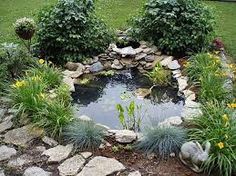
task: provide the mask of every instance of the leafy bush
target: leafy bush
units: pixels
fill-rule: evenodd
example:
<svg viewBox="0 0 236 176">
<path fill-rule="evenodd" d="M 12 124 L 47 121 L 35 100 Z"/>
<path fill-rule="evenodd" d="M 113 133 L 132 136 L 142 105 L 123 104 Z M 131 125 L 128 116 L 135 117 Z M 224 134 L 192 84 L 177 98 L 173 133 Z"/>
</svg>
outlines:
<svg viewBox="0 0 236 176">
<path fill-rule="evenodd" d="M 35 64 L 36 63 L 34 59 L 24 50 L 17 45 L 12 43 L 3 43 L 0 48 L 0 68 L 1 72 L 0 73 L 0 90 L 1 90 L 5 87 L 1 86 L 4 82 L 8 82 L 20 76 L 25 72 L 22 72 L 30 66 Z"/>
<path fill-rule="evenodd" d="M 145 6 L 143 12 L 140 17 L 135 18 L 132 23 L 133 27 L 132 32 L 133 36 L 139 39 L 147 40 L 152 42 L 162 50 L 169 53 L 176 55 L 183 55 L 189 52 L 198 52 L 202 50 L 208 46 L 211 40 L 214 29 L 214 19 L 212 14 L 208 7 L 200 1 L 196 0 L 149 0 Z"/>
<path fill-rule="evenodd" d="M 77 149 L 84 150 L 91 149 L 93 150 L 99 147 L 102 142 L 104 138 L 104 129 L 99 126 L 98 126 L 92 121 L 76 120 L 70 123 L 66 128 L 64 134 L 66 142 L 67 141 L 74 144 L 74 145 Z"/>
<path fill-rule="evenodd" d="M 158 154 L 163 158 L 167 157 L 172 153 L 177 153 L 180 149 L 180 148 L 185 141 L 187 137 L 187 134 L 185 130 L 181 128 L 177 127 L 166 127 L 154 126 L 152 127 L 146 128 L 143 134 L 143 138 L 141 140 L 137 145 L 137 149 L 141 150 L 148 154 L 153 153 Z"/>
<path fill-rule="evenodd" d="M 199 118 L 194 118 L 192 122 L 195 127 L 190 130 L 190 137 L 192 140 L 196 140 L 201 143 L 207 140 L 213 145 L 210 152 L 209 159 L 205 162 L 203 166 L 206 172 L 210 173 L 215 170 L 219 171 L 219 175 L 231 176 L 234 169 L 235 172 L 236 168 L 235 166 L 236 160 L 236 124 L 235 113 L 233 113 L 233 109 L 227 108 L 225 103 L 220 103 L 216 101 L 213 102 L 209 102 L 204 105 L 202 109 L 203 113 Z M 232 108 L 234 106 L 228 106 Z"/>
<path fill-rule="evenodd" d="M 112 37 L 111 33 L 107 28 L 104 22 L 99 19 L 95 16 L 94 9 L 94 5 L 92 0 L 85 0 L 81 1 L 75 0 L 60 0 L 55 6 L 41 12 L 39 16 L 39 23 L 38 40 L 40 49 L 45 52 L 46 56 L 52 59 L 57 62 L 64 62 L 70 60 L 76 61 L 80 61 L 84 57 L 99 53 L 104 51 L 107 47 L 111 41 Z"/>
<path fill-rule="evenodd" d="M 165 70 L 160 64 L 157 64 L 155 68 L 150 72 L 149 72 L 145 75 L 154 83 L 152 84 L 165 86 L 168 85 L 170 83 L 171 75 L 170 71 L 169 70 Z"/>
</svg>

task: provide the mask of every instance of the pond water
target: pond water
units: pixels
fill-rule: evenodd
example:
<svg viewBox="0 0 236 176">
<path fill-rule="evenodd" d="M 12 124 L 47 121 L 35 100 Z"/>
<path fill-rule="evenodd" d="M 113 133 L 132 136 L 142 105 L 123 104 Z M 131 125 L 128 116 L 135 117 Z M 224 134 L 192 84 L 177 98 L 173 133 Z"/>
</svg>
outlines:
<svg viewBox="0 0 236 176">
<path fill-rule="evenodd" d="M 108 126 L 113 129 L 123 129 L 119 122 L 119 114 L 116 108 L 116 104 L 120 104 L 124 107 L 129 105 L 131 101 L 134 101 L 136 105 L 141 105 L 141 113 L 142 115 L 141 128 L 151 123 L 164 121 L 163 120 L 168 117 L 180 115 L 184 104 L 183 100 L 177 96 L 177 90 L 171 87 L 155 87 L 152 92 L 147 98 L 143 99 L 138 98 L 135 94 L 135 91 L 139 88 L 150 88 L 152 85 L 148 79 L 144 76 L 136 71 L 126 70 L 109 77 L 100 76 L 96 76 L 89 84 L 83 85 L 76 85 L 76 91 L 72 95 L 75 107 L 76 107 L 76 115 L 86 115 L 92 118 L 95 122 L 103 124 Z"/>
</svg>

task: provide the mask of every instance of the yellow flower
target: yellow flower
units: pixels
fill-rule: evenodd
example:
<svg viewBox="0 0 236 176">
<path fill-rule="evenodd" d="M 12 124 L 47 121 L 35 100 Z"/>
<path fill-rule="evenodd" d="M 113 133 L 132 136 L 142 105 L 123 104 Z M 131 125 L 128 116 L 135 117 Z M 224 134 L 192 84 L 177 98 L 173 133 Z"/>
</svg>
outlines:
<svg viewBox="0 0 236 176">
<path fill-rule="evenodd" d="M 232 103 L 227 105 L 229 106 L 227 107 L 232 108 L 236 108 L 236 103 Z"/>
<path fill-rule="evenodd" d="M 38 64 L 44 64 L 45 62 L 45 60 L 41 59 L 40 58 L 38 62 L 40 63 Z"/>
<path fill-rule="evenodd" d="M 46 97 L 44 93 L 40 93 L 39 96 L 40 98 L 45 99 Z"/>
<path fill-rule="evenodd" d="M 224 114 L 223 117 L 222 117 L 224 122 L 227 123 L 229 120 L 229 118 L 227 114 Z"/>
<path fill-rule="evenodd" d="M 22 80 L 23 81 L 16 81 L 16 82 L 13 86 L 13 87 L 18 88 L 22 87 L 26 85 L 26 81 Z"/>
<path fill-rule="evenodd" d="M 225 148 L 224 147 L 224 143 L 223 142 L 219 142 L 218 144 L 217 142 L 217 146 L 221 149 Z"/>
</svg>

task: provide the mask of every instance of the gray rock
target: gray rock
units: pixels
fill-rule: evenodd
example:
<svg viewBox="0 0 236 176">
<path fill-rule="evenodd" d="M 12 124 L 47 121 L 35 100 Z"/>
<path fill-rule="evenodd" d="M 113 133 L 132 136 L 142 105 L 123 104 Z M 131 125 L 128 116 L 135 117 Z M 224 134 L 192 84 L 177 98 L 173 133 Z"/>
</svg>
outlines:
<svg viewBox="0 0 236 176">
<path fill-rule="evenodd" d="M 42 152 L 46 151 L 46 147 L 42 146 L 38 146 L 36 147 L 35 147 L 34 151 L 40 153 L 44 153 Z"/>
<path fill-rule="evenodd" d="M 47 136 L 44 136 L 42 139 L 42 141 L 52 147 L 54 147 L 58 145 L 58 142 L 51 138 Z"/>
<path fill-rule="evenodd" d="M 123 65 L 120 63 L 118 59 L 116 59 L 113 61 L 113 65 L 112 63 L 111 68 L 116 69 L 118 70 L 123 69 Z"/>
<path fill-rule="evenodd" d="M 135 171 L 128 174 L 130 175 L 127 176 L 141 176 L 141 173 L 139 171 Z"/>
<path fill-rule="evenodd" d="M 122 143 L 130 143 L 134 141 L 135 139 L 136 141 L 137 136 L 135 132 L 130 130 L 118 130 L 115 134 L 115 138 L 117 142 Z"/>
<path fill-rule="evenodd" d="M 130 46 L 129 47 L 121 48 L 122 49 L 118 48 L 113 48 L 113 51 L 117 52 L 118 54 L 122 55 L 122 57 L 128 56 L 132 56 L 136 55 L 136 51 Z"/>
<path fill-rule="evenodd" d="M 1 121 L 4 117 L 4 116 L 7 111 L 7 109 L 4 109 L 0 108 L 0 123 Z"/>
<path fill-rule="evenodd" d="M 5 146 L 7 145 L 3 145 L 1 146 L 0 147 L 0 161 L 6 160 L 11 158 L 12 156 L 16 155 L 17 151 L 13 148 Z"/>
<path fill-rule="evenodd" d="M 69 87 L 69 91 L 74 92 L 75 92 L 74 79 L 73 79 L 70 77 L 64 77 L 63 79 L 63 83 L 64 83 Z"/>
<path fill-rule="evenodd" d="M 49 172 L 45 171 L 41 168 L 37 167 L 29 167 L 31 168 L 27 168 L 24 173 L 23 176 L 48 176 L 53 175 Z"/>
<path fill-rule="evenodd" d="M 4 170 L 0 168 L 0 176 L 5 176 L 4 171 Z"/>
<path fill-rule="evenodd" d="M 155 56 L 153 55 L 149 55 L 145 57 L 145 61 L 148 62 L 153 62 L 155 60 Z"/>
<path fill-rule="evenodd" d="M 108 158 L 100 156 L 98 156 L 89 161 L 82 170 L 77 176 L 105 176 L 110 175 L 116 172 L 118 172 L 124 170 L 125 170 L 125 168 L 122 163 L 112 158 Z"/>
<path fill-rule="evenodd" d="M 146 53 L 143 53 L 136 55 L 135 60 L 139 61 L 140 60 L 146 57 L 148 55 Z"/>
<path fill-rule="evenodd" d="M 76 71 L 80 65 L 80 63 L 68 62 L 67 62 L 65 66 L 65 68 L 69 70 L 70 71 Z"/>
<path fill-rule="evenodd" d="M 177 126 L 181 125 L 183 121 L 182 121 L 181 117 L 177 116 L 172 116 L 174 117 L 170 117 L 166 119 L 162 122 L 159 123 L 159 126 Z"/>
<path fill-rule="evenodd" d="M 190 100 L 186 100 L 185 103 L 185 107 L 190 108 L 200 108 L 201 106 L 201 104 L 197 102 Z"/>
<path fill-rule="evenodd" d="M 51 148 L 43 152 L 42 155 L 50 156 L 49 157 L 48 162 L 59 162 L 67 158 L 72 151 L 73 149 L 73 145 L 71 144 L 69 144 L 65 146 L 59 145 L 53 148 Z"/>
<path fill-rule="evenodd" d="M 181 112 L 181 117 L 185 120 L 192 120 L 192 119 L 201 115 L 202 115 L 202 112 L 200 108 L 191 108 L 185 107 L 183 110 L 182 114 Z"/>
<path fill-rule="evenodd" d="M 179 69 L 181 67 L 178 62 L 177 60 L 174 60 L 172 61 L 167 65 L 169 69 L 174 70 Z"/>
<path fill-rule="evenodd" d="M 177 79 L 179 90 L 180 92 L 184 92 L 182 91 L 185 90 L 188 85 L 187 80 L 188 80 L 187 77 L 182 76 L 178 78 Z"/>
<path fill-rule="evenodd" d="M 173 60 L 173 56 L 167 56 L 169 57 L 165 57 L 160 63 L 162 66 L 168 66 L 172 61 Z"/>
<path fill-rule="evenodd" d="M 80 153 L 81 156 L 86 159 L 90 158 L 92 155 L 92 153 L 90 152 L 84 152 Z"/>
<path fill-rule="evenodd" d="M 65 70 L 61 73 L 65 76 L 64 77 L 74 78 L 78 78 L 84 73 L 81 71 L 73 71 Z"/>
<path fill-rule="evenodd" d="M 193 91 L 189 90 L 185 90 L 183 91 L 185 99 L 191 101 L 196 99 L 196 95 Z"/>
<path fill-rule="evenodd" d="M 81 168 L 82 168 L 86 161 L 81 155 L 76 155 L 64 161 L 58 168 L 60 175 L 61 176 L 67 176 L 76 175 Z"/>
<path fill-rule="evenodd" d="M 93 64 L 92 64 L 90 68 L 89 67 L 90 72 L 92 72 L 93 73 L 102 71 L 104 68 L 102 64 L 100 63 L 102 62 L 97 62 Z"/>
<path fill-rule="evenodd" d="M 152 48 L 147 48 L 143 49 L 143 52 L 147 54 L 149 54 L 153 53 L 153 52 Z"/>
<path fill-rule="evenodd" d="M 28 125 L 20 128 L 14 129 L 7 132 L 4 136 L 4 142 L 16 145 L 23 147 L 26 147 L 28 143 L 32 141 L 34 139 L 40 137 L 43 133 L 44 132 L 43 129 L 34 127 L 32 125 Z"/>
<path fill-rule="evenodd" d="M 33 162 L 33 157 L 25 154 L 22 155 L 17 158 L 13 159 L 12 159 L 8 162 L 7 166 L 13 168 L 17 168 L 22 167 L 22 166 Z"/>
<path fill-rule="evenodd" d="M 4 122 L 0 123 L 0 133 L 4 132 L 5 130 L 10 129 L 13 125 L 12 121 L 10 120 L 5 120 L 7 121 L 2 121 Z"/>
<path fill-rule="evenodd" d="M 87 121 L 91 121 L 93 120 L 89 117 L 85 115 L 82 115 L 76 118 L 80 119 L 78 120 Z"/>
<path fill-rule="evenodd" d="M 142 48 L 136 48 L 135 50 L 136 54 L 138 54 L 144 51 L 143 50 Z"/>
</svg>

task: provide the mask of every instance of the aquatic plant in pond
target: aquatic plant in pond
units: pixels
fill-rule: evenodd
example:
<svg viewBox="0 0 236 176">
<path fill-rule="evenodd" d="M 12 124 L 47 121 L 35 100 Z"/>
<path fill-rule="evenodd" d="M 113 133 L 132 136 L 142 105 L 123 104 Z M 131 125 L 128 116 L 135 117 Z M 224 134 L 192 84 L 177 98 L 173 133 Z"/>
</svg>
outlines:
<svg viewBox="0 0 236 176">
<path fill-rule="evenodd" d="M 119 120 L 124 129 L 132 130 L 137 131 L 135 130 L 140 130 L 141 121 L 142 117 L 141 110 L 142 106 L 140 105 L 136 105 L 134 101 L 131 101 L 131 102 L 128 107 L 127 105 L 125 108 L 120 104 L 117 104 L 116 107 L 119 113 Z M 125 115 L 125 111 L 126 109 L 127 113 Z"/>
</svg>

